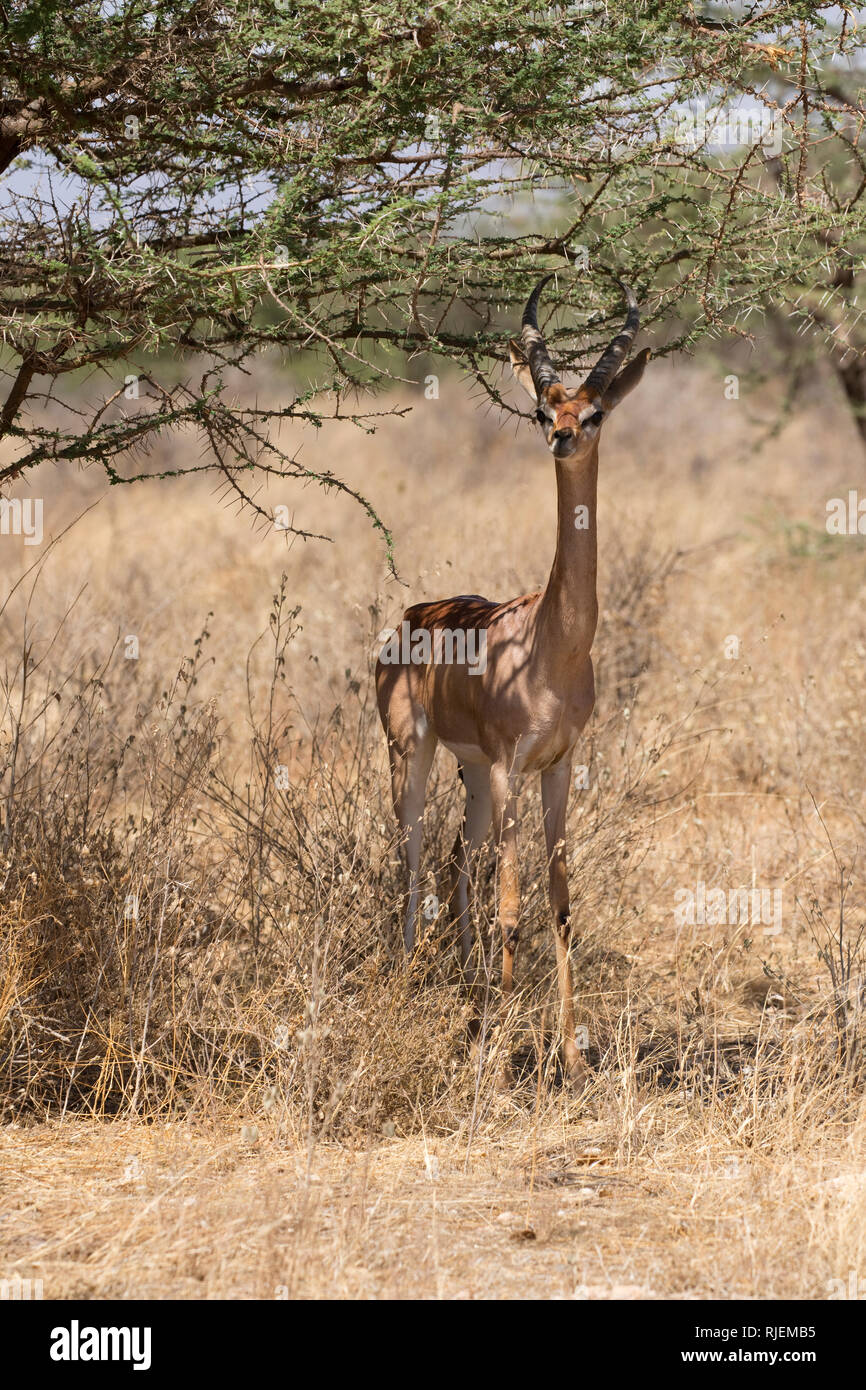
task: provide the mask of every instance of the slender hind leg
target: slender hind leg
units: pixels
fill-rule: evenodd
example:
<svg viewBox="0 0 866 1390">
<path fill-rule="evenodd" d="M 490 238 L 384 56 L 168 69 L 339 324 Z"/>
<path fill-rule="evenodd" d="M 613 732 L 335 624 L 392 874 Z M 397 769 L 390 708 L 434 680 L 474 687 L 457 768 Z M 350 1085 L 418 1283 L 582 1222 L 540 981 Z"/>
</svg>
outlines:
<svg viewBox="0 0 866 1390">
<path fill-rule="evenodd" d="M 470 983 L 474 983 L 475 973 L 468 971 L 474 940 L 471 912 L 471 881 L 478 864 L 479 853 L 485 842 L 490 827 L 492 811 L 488 765 L 468 764 L 459 768 L 465 788 L 465 805 L 463 822 L 456 839 L 452 859 L 452 884 L 451 903 L 453 919 L 459 934 L 461 962 L 465 973 L 470 976 Z"/>
<path fill-rule="evenodd" d="M 422 713 L 416 723 L 416 736 L 412 742 L 402 747 L 389 740 L 393 802 L 401 834 L 400 850 L 406 876 L 406 905 L 403 936 L 406 953 L 411 954 L 415 946 L 419 899 L 419 871 L 426 786 L 436 747 L 437 740 Z"/>
<path fill-rule="evenodd" d="M 582 1082 L 586 1075 L 586 1065 L 576 1043 L 572 976 L 569 952 L 571 929 L 565 834 L 566 815 L 571 776 L 571 756 L 569 755 L 542 775 L 541 782 L 545 834 L 549 874 L 549 895 L 556 952 L 558 985 L 560 998 L 560 1020 L 565 1064 L 569 1079 L 573 1085 Z"/>
</svg>

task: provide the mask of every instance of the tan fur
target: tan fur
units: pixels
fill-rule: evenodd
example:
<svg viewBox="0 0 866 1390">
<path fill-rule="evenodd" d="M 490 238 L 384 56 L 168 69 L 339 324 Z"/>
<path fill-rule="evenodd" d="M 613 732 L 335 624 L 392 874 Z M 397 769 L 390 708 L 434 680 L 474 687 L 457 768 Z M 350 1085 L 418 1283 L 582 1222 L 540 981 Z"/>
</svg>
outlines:
<svg viewBox="0 0 866 1390">
<path fill-rule="evenodd" d="M 378 707 L 388 741 L 394 806 L 401 829 L 408 880 L 404 936 L 406 951 L 413 951 L 418 917 L 420 845 L 426 783 L 437 744 L 441 742 L 458 757 L 467 791 L 464 822 L 455 844 L 451 907 L 459 931 L 464 968 L 469 965 L 473 942 L 468 894 L 472 870 L 492 822 L 497 853 L 497 917 L 503 940 L 502 993 L 506 1002 L 511 991 L 519 928 L 518 781 L 522 774 L 540 773 L 565 1060 L 572 1078 L 583 1072 L 575 1037 L 573 992 L 569 953 L 571 929 L 565 838 L 565 822 L 574 747 L 594 707 L 594 681 L 590 651 L 596 628 L 596 510 L 599 424 L 587 421 L 586 412 L 609 411 L 639 380 L 649 354 L 645 350 L 613 380 L 601 400 L 581 387 L 569 390 L 557 381 L 537 397 L 520 345 L 511 343 L 514 374 L 550 416 L 542 427 L 555 462 L 558 504 L 557 544 L 545 590 L 500 603 L 472 595 L 411 606 L 403 616 L 413 631 L 462 630 L 486 634 L 486 670 L 479 676 L 462 665 L 377 662 L 376 675 Z M 574 526 L 578 507 L 589 522 L 585 529 Z"/>
</svg>

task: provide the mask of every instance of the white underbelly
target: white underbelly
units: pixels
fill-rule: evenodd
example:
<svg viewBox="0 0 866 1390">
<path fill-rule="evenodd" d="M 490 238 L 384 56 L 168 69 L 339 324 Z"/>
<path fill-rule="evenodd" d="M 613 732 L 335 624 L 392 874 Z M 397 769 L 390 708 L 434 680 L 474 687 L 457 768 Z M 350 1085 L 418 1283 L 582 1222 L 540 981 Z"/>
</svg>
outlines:
<svg viewBox="0 0 866 1390">
<path fill-rule="evenodd" d="M 522 772 L 534 773 L 545 770 L 553 766 L 570 753 L 576 741 L 576 735 L 570 738 L 564 729 L 559 729 L 522 736 L 518 744 L 515 757 L 515 768 Z"/>
<path fill-rule="evenodd" d="M 480 764 L 489 764 L 489 760 L 478 745 L 452 742 L 442 740 L 445 747 L 454 754 L 461 763 Z"/>
</svg>

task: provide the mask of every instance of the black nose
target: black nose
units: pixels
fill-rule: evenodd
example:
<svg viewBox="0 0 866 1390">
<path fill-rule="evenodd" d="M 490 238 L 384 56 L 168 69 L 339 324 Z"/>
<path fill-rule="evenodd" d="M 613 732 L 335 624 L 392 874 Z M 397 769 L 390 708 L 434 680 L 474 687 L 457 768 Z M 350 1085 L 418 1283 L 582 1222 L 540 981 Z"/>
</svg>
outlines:
<svg viewBox="0 0 866 1390">
<path fill-rule="evenodd" d="M 572 436 L 573 432 L 570 428 L 563 428 L 561 429 L 557 429 L 553 431 L 553 438 L 557 440 L 564 440 Z"/>
</svg>

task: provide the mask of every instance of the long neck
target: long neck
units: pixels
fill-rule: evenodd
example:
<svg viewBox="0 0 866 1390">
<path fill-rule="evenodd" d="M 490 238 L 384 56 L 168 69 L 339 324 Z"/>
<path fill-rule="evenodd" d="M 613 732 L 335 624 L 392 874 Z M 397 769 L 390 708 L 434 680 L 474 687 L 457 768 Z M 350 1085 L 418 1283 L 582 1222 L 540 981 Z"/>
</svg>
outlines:
<svg viewBox="0 0 866 1390">
<path fill-rule="evenodd" d="M 556 462 L 558 517 L 556 552 L 547 585 L 540 599 L 537 622 L 538 654 L 544 664 L 554 669 L 563 664 L 568 667 L 589 654 L 597 623 L 597 533 L 596 528 L 598 455 L 596 442 L 590 455 L 578 463 Z"/>
</svg>

